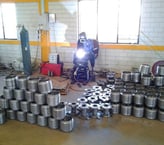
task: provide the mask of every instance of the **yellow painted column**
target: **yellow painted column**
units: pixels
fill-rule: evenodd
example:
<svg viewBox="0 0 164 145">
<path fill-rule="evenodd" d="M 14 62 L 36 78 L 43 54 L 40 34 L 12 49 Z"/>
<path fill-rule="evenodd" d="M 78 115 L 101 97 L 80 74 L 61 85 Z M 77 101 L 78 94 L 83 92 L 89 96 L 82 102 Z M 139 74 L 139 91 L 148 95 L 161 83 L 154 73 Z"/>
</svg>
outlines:
<svg viewBox="0 0 164 145">
<path fill-rule="evenodd" d="M 41 33 L 41 60 L 42 62 L 46 62 L 49 61 L 50 46 L 50 40 L 49 31 L 47 30 L 42 30 Z"/>
</svg>

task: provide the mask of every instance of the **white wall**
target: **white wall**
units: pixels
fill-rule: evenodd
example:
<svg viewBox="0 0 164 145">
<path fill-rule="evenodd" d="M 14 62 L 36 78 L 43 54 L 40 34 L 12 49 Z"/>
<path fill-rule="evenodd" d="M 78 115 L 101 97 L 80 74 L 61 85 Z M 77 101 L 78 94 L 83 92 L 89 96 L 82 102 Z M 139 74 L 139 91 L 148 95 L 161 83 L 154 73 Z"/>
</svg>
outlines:
<svg viewBox="0 0 164 145">
<path fill-rule="evenodd" d="M 147 63 L 151 65 L 155 62 L 159 60 L 164 60 L 164 51 L 159 51 L 159 52 L 152 50 L 151 45 L 155 45 L 164 46 L 164 8 L 163 10 L 164 4 L 164 0 L 142 0 L 141 26 L 140 33 L 139 41 L 141 45 L 148 45 L 148 51 L 142 50 L 104 49 L 100 48 L 99 56 L 96 61 L 96 69 L 106 68 L 110 70 L 115 70 L 119 72 L 125 70 L 130 70 L 135 67 L 135 68 L 140 66 L 140 64 Z M 71 42 L 76 43 L 77 39 L 77 24 L 78 26 L 77 18 L 78 14 L 77 13 L 77 0 L 72 0 L 65 2 L 49 2 L 49 13 L 56 13 L 56 23 L 55 27 L 51 28 L 51 41 Z M 24 24 L 28 30 L 30 35 L 30 41 L 37 41 L 37 32 L 38 24 L 42 23 L 42 20 L 38 13 L 38 3 L 16 3 L 17 13 L 17 18 L 18 24 Z M 9 63 L 16 59 L 21 57 L 20 46 L 14 45 L 0 45 L 0 61 L 4 63 Z M 62 61 L 64 62 L 64 66 L 68 68 L 68 67 L 72 67 L 72 60 L 73 52 L 76 48 L 62 47 L 51 47 L 51 52 L 58 52 Z M 34 59 L 36 55 L 36 47 L 30 46 L 31 50 L 31 54 Z M 40 48 L 39 53 L 38 58 L 40 58 Z"/>
</svg>

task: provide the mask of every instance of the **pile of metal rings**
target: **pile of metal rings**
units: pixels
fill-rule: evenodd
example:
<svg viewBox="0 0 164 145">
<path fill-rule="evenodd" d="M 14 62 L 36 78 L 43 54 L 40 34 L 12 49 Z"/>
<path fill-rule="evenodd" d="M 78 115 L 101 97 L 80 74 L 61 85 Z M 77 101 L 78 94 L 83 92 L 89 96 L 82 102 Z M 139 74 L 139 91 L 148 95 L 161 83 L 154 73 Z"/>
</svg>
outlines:
<svg viewBox="0 0 164 145">
<path fill-rule="evenodd" d="M 0 97 L 0 108 L 5 109 L 6 111 L 6 115 L 8 119 L 13 119 L 21 121 L 26 121 L 29 123 L 33 124 L 37 124 L 40 126 L 46 127 L 47 126 L 52 129 L 60 129 L 61 131 L 68 132 L 72 131 L 74 126 L 74 120 L 71 115 L 67 114 L 66 106 L 64 102 L 61 102 L 60 96 L 60 92 L 53 89 L 52 81 L 50 79 L 43 77 L 29 77 L 22 75 L 20 76 L 10 75 L 5 78 L 5 80 L 6 86 L 4 87 L 3 92 L 3 96 Z"/>
<path fill-rule="evenodd" d="M 140 70 L 137 72 L 133 72 L 125 71 L 121 73 L 121 78 L 119 78 L 115 79 L 114 88 L 111 92 L 111 99 L 113 110 L 113 114 L 117 114 L 119 113 L 127 116 L 132 115 L 136 117 L 144 117 L 148 119 L 157 119 L 161 121 L 164 121 L 164 72 L 163 70 L 162 74 L 160 70 L 160 75 L 155 76 L 151 76 L 150 70 L 150 66 L 148 65 L 141 65 Z"/>
<path fill-rule="evenodd" d="M 111 95 L 111 89 L 106 87 L 104 90 L 101 86 L 96 85 L 91 88 L 85 89 L 85 91 L 82 96 L 77 99 L 77 102 L 69 103 L 70 108 L 71 106 L 71 111 L 72 115 L 79 116 L 81 118 L 86 119 L 95 118 L 99 119 L 103 117 L 110 117 L 112 116 L 112 112 Z"/>
</svg>

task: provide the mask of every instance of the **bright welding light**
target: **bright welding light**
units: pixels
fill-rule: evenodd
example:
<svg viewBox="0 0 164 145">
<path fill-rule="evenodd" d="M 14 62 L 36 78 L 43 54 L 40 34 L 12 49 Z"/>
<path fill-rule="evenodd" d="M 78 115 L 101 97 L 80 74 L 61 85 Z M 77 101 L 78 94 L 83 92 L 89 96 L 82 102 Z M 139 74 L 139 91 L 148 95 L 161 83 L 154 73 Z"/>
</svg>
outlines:
<svg viewBox="0 0 164 145">
<path fill-rule="evenodd" d="M 86 54 L 86 52 L 82 49 L 78 49 L 76 53 L 76 57 L 80 59 L 82 59 Z"/>
</svg>

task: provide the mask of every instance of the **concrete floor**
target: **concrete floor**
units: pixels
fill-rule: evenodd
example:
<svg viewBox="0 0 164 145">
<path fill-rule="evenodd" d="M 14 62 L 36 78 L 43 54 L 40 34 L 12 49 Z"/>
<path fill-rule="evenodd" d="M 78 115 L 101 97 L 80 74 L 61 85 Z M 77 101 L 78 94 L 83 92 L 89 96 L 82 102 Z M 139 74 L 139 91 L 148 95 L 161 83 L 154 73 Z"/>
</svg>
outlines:
<svg viewBox="0 0 164 145">
<path fill-rule="evenodd" d="M 115 115 L 110 118 L 104 118 L 100 120 L 96 119 L 84 120 L 78 119 L 80 118 L 75 118 L 75 125 L 74 130 L 70 133 L 65 133 L 58 130 L 53 130 L 46 127 L 41 127 L 37 125 L 32 125 L 25 122 L 21 122 L 13 120 L 8 120 L 4 125 L 0 125 L 0 145 L 51 145 L 49 144 L 63 145 L 120 145 L 164 145 L 164 136 L 163 138 L 164 130 L 164 123 L 157 120 L 150 120 L 143 118 L 137 118 L 130 116 L 129 117 L 120 115 Z M 75 102 L 78 97 L 83 93 L 84 88 L 90 87 L 95 84 L 88 84 L 88 86 L 83 86 L 80 88 L 76 85 L 72 85 L 69 90 L 68 95 L 62 96 L 62 101 Z M 59 78 L 57 80 L 53 80 L 55 85 L 59 87 L 60 83 L 65 84 L 67 81 L 62 80 L 61 82 Z M 2 89 L 3 83 L 0 79 L 0 85 Z"/>
</svg>

